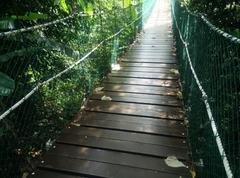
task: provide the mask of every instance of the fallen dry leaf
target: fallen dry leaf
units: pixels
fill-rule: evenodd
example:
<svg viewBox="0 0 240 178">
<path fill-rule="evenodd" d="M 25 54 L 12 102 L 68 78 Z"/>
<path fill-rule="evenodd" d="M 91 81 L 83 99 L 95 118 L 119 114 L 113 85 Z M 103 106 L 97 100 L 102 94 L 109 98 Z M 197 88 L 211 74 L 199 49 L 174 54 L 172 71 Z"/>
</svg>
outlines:
<svg viewBox="0 0 240 178">
<path fill-rule="evenodd" d="M 112 71 L 119 71 L 121 68 L 119 64 L 112 64 L 111 69 L 112 67 Z"/>
<path fill-rule="evenodd" d="M 104 95 L 101 99 L 103 101 L 111 101 L 113 99 L 111 97 L 107 96 Z"/>
<path fill-rule="evenodd" d="M 97 87 L 95 90 L 96 94 L 97 93 L 103 90 L 104 87 Z"/>
<path fill-rule="evenodd" d="M 187 166 L 180 161 L 174 156 L 169 156 L 164 160 L 166 164 L 170 167 L 178 168 L 179 167 L 184 167 L 189 168 Z"/>
</svg>

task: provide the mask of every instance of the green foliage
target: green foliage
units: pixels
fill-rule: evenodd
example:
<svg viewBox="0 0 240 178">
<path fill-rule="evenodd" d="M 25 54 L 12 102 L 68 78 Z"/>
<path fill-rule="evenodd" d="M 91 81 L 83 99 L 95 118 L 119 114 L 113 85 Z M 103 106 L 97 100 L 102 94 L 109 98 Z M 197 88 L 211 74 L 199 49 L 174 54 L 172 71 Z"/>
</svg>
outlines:
<svg viewBox="0 0 240 178">
<path fill-rule="evenodd" d="M 65 12 L 69 14 L 69 9 L 67 5 L 66 0 L 56 0 L 59 1 L 58 3 L 61 9 Z"/>
<path fill-rule="evenodd" d="M 240 30 L 240 5 L 239 0 L 220 0 L 222 1 L 216 0 L 204 0 L 200 1 L 196 0 L 183 0 L 184 3 L 193 11 L 201 13 L 206 14 L 207 18 L 208 18 L 216 25 L 222 28 L 223 28 L 223 30 L 233 34 L 240 37 L 239 28 Z"/>
<path fill-rule="evenodd" d="M 136 26 L 141 26 L 141 18 L 133 25 L 127 27 L 127 24 L 139 16 L 142 4 L 132 5 L 123 8 L 121 0 L 114 4 L 114 1 L 102 0 L 98 1 L 84 0 L 65 0 L 36 1 L 25 1 L 21 3 L 16 3 L 16 0 L 9 0 L 8 3 L 1 4 L 4 0 L 0 2 L 0 17 L 5 18 L 14 17 L 14 28 L 17 29 L 43 23 L 47 21 L 55 20 L 64 17 L 69 14 L 83 12 L 90 15 L 85 17 L 77 16 L 72 19 L 46 27 L 22 33 L 0 37 L 2 43 L 0 47 L 0 84 L 6 89 L 8 89 L 8 93 L 0 94 L 0 113 L 2 113 L 22 98 L 28 93 L 39 83 L 45 81 L 79 60 L 83 56 L 103 40 L 112 35 L 123 27 L 127 28 L 117 39 L 117 44 L 114 51 L 113 48 L 114 38 L 105 43 L 85 61 L 49 84 L 43 86 L 32 96 L 28 99 L 9 115 L 0 122 L 0 145 L 5 145 L 0 150 L 0 165 L 5 165 L 0 167 L 0 177 L 8 178 L 19 177 L 20 173 L 29 170 L 28 161 L 34 159 L 49 148 L 49 143 L 57 137 L 63 128 L 65 128 L 71 121 L 80 108 L 83 98 L 87 97 L 93 90 L 103 79 L 111 69 L 111 58 L 113 51 L 115 59 L 124 52 L 127 46 L 133 42 L 135 35 L 137 31 Z M 5 21 L 5 27 L 8 25 L 9 21 Z M 3 28 L 2 30 L 6 31 L 9 28 Z"/>
<path fill-rule="evenodd" d="M 78 0 L 80 6 L 85 14 L 93 15 L 94 9 L 94 3 L 92 2 L 86 2 L 83 0 Z"/>
<path fill-rule="evenodd" d="M 47 14 L 37 13 L 29 12 L 29 13 L 23 16 L 19 16 L 13 15 L 10 17 L 11 19 L 15 20 L 19 19 L 17 20 L 26 20 L 35 21 L 39 19 L 47 19 L 48 17 L 48 15 Z"/>
<path fill-rule="evenodd" d="M 92 15 L 93 15 L 93 12 L 94 8 L 93 7 L 93 3 L 88 2 L 87 5 L 87 6 L 84 12 L 87 14 Z"/>
<path fill-rule="evenodd" d="M 15 88 L 15 84 L 14 80 L 10 78 L 10 77 L 5 74 L 1 72 L 0 73 L 0 96 L 8 96 L 13 92 Z"/>
<path fill-rule="evenodd" d="M 0 30 L 5 30 L 14 29 L 14 21 L 12 20 L 0 20 Z"/>
<path fill-rule="evenodd" d="M 128 8 L 132 3 L 132 0 L 123 0 L 123 6 L 124 8 Z"/>
</svg>

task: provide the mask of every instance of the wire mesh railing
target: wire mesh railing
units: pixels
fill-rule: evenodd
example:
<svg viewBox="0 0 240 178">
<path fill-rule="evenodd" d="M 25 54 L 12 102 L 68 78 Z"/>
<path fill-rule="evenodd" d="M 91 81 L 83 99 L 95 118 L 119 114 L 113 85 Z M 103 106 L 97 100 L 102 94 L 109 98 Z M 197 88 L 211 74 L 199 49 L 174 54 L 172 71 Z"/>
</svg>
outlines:
<svg viewBox="0 0 240 178">
<path fill-rule="evenodd" d="M 177 56 L 179 63 L 184 100 L 188 117 L 189 142 L 191 147 L 193 162 L 195 166 L 197 174 L 196 178 L 224 178 L 239 177 L 240 173 L 240 88 L 240 40 L 222 31 L 209 22 L 204 16 L 190 12 L 186 7 L 177 0 L 172 0 L 172 12 L 174 27 L 174 32 L 176 39 Z"/>
<path fill-rule="evenodd" d="M 87 8 L 80 7 L 84 13 L 74 13 L 69 16 L 43 23 L 30 26 L 21 22 L 20 30 L 4 31 L 0 32 L 0 39 L 1 43 L 0 50 L 0 177 L 9 178 L 18 178 L 24 176 L 33 170 L 37 161 L 40 160 L 42 153 L 49 149 L 57 136 L 66 125 L 70 122 L 81 106 L 81 102 L 92 92 L 94 88 L 100 84 L 102 80 L 111 69 L 111 64 L 116 62 L 116 58 L 126 50 L 128 45 L 134 41 L 137 32 L 141 31 L 143 16 L 150 12 L 155 1 L 151 1 L 151 6 L 147 9 L 143 9 L 143 3 L 148 3 L 148 0 L 144 1 L 140 0 L 130 1 L 103 1 L 99 0 L 87 5 Z M 72 8 L 76 8 L 75 4 Z"/>
</svg>

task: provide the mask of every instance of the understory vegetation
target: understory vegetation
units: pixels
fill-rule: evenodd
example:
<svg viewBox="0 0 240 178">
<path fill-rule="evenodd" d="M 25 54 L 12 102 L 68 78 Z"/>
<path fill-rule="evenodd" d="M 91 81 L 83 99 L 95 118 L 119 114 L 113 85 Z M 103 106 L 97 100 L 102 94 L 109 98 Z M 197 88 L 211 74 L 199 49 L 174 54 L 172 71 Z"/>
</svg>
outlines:
<svg viewBox="0 0 240 178">
<path fill-rule="evenodd" d="M 201 13 L 207 17 L 213 24 L 221 28 L 225 31 L 237 37 L 240 37 L 240 1 L 238 0 L 200 0 L 202 1 L 196 0 L 183 0 L 183 1 L 191 11 Z"/>
<path fill-rule="evenodd" d="M 0 50 L 0 114 L 2 114 L 25 96 L 35 87 L 41 83 L 53 77 L 76 62 L 88 52 L 95 47 L 101 42 L 120 30 L 122 28 L 126 28 L 119 35 L 105 42 L 85 60 L 54 80 L 47 84 L 41 86 L 35 93 L 9 114 L 0 121 L 0 177 L 9 178 L 21 177 L 23 173 L 31 171 L 33 166 L 33 160 L 39 158 L 45 150 L 49 149 L 55 138 L 66 125 L 72 120 L 74 115 L 79 111 L 82 102 L 102 80 L 111 69 L 111 64 L 115 63 L 117 55 L 121 55 L 133 41 L 137 32 L 141 29 L 142 0 L 95 0 L 38 0 L 34 1 L 0 0 L 0 39 L 1 43 Z M 3 34 L 3 32 L 24 28 L 26 31 L 8 34 Z M 40 28 L 35 25 L 48 23 L 52 22 L 51 24 Z M 25 29 L 35 26 L 37 27 L 30 30 Z M 56 21 L 57 19 L 63 19 L 60 21 Z M 127 25 L 132 21 L 132 25 Z"/>
</svg>

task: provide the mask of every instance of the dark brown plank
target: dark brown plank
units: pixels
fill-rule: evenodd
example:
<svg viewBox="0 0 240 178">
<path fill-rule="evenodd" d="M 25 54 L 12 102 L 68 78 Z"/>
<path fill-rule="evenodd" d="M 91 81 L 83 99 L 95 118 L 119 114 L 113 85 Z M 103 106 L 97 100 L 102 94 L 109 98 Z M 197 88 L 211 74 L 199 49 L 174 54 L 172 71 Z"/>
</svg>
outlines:
<svg viewBox="0 0 240 178">
<path fill-rule="evenodd" d="M 146 33 L 146 31 L 143 32 L 145 33 L 141 34 L 141 38 L 154 38 L 152 37 L 157 38 L 161 38 L 161 39 L 165 38 L 163 39 L 167 38 L 171 38 L 172 40 L 173 36 L 171 31 L 170 30 L 167 34 L 166 32 L 160 33 L 152 33 L 154 34 L 150 33 Z M 156 22 L 153 23 L 156 24 Z"/>
<path fill-rule="evenodd" d="M 163 50 L 168 49 L 168 50 L 174 47 L 172 46 L 174 45 L 138 45 L 134 46 L 130 49 L 137 50 L 135 49 L 142 50 Z"/>
<path fill-rule="evenodd" d="M 59 155 L 71 158 L 75 158 L 100 162 L 108 163 L 116 165 L 128 166 L 136 168 L 140 168 L 142 169 L 160 171 L 158 172 L 172 173 L 180 175 L 188 175 L 189 177 L 189 171 L 185 168 L 172 168 L 166 165 L 163 159 L 156 158 L 139 155 L 137 155 L 126 153 L 121 153 L 113 151 L 108 151 L 104 150 L 85 147 L 79 146 L 80 147 L 70 145 L 56 144 L 56 148 L 55 149 L 50 151 L 49 154 L 57 156 Z"/>
<path fill-rule="evenodd" d="M 159 48 L 160 49 L 164 49 L 168 48 L 169 51 L 169 48 L 173 47 L 173 44 L 161 43 L 163 44 L 138 44 L 134 45 L 131 49 L 138 48 L 146 48 L 155 49 Z"/>
<path fill-rule="evenodd" d="M 95 119 L 96 120 L 92 119 L 93 120 L 81 121 L 80 124 L 84 126 L 88 126 L 93 127 L 106 129 L 117 130 L 121 131 L 128 132 L 140 133 L 157 135 L 175 137 L 185 137 L 181 134 L 187 135 L 186 134 L 185 130 L 182 130 L 178 128 L 172 128 L 159 126 L 155 126 L 142 123 L 140 124 L 133 124 L 130 122 L 126 122 L 124 123 L 120 121 L 113 121 L 107 120 L 101 119 L 103 120 Z"/>
<path fill-rule="evenodd" d="M 172 42 L 160 42 L 162 43 L 157 42 L 153 43 L 155 42 L 146 41 L 142 41 L 137 43 L 139 46 L 144 45 L 156 45 L 161 46 L 159 45 L 164 46 L 168 46 L 166 45 L 170 46 L 174 46 L 174 43 Z"/>
<path fill-rule="evenodd" d="M 135 177 L 142 178 L 157 178 L 161 177 L 168 178 L 179 178 L 179 175 L 175 174 L 163 173 L 162 172 L 143 169 L 136 168 L 128 166 L 117 165 L 106 163 L 93 161 L 74 158 L 71 158 L 63 156 L 48 155 L 44 164 L 41 165 L 42 170 L 44 168 L 46 169 L 60 171 L 76 175 L 80 175 L 90 177 L 94 177 L 92 176 L 99 177 L 104 177 L 108 178 L 112 177 L 117 178 L 131 178 Z"/>
<path fill-rule="evenodd" d="M 156 64 L 159 63 L 172 64 L 176 64 L 177 62 L 178 61 L 174 60 L 174 58 L 171 59 L 168 57 L 162 59 L 155 57 L 156 58 L 148 57 L 149 58 L 142 56 L 143 57 L 132 56 L 134 57 L 129 57 L 121 60 L 122 62 L 126 62 L 141 63 L 152 63 Z"/>
<path fill-rule="evenodd" d="M 170 57 L 170 59 L 173 57 L 175 57 L 175 53 L 174 50 L 164 51 L 166 50 L 162 51 L 163 50 L 159 51 L 154 50 L 155 52 L 144 51 L 134 50 L 130 50 L 124 57 L 124 58 L 127 57 L 131 57 L 129 58 L 135 57 L 150 58 L 158 58 L 162 59 L 164 56 L 164 58 L 166 57 Z"/>
<path fill-rule="evenodd" d="M 113 102 L 107 101 L 89 100 L 89 101 L 86 107 L 86 110 L 90 111 L 94 111 L 110 113 L 124 114 L 131 115 L 139 116 L 152 117 L 162 119 L 169 119 L 178 120 L 182 121 L 184 116 L 181 109 L 180 108 L 164 106 L 159 106 L 142 104 L 128 103 Z"/>
<path fill-rule="evenodd" d="M 157 54 L 161 53 L 162 55 L 162 53 L 167 54 L 171 54 L 175 52 L 177 50 L 173 47 L 169 47 L 171 48 L 156 49 L 138 49 L 140 48 L 135 49 L 131 48 L 128 53 L 137 53 L 139 52 L 141 54 L 151 54 L 149 53 L 153 54 Z"/>
<path fill-rule="evenodd" d="M 137 44 L 140 45 L 166 45 L 173 46 L 174 44 L 174 42 L 172 41 L 162 41 L 164 40 L 160 41 L 156 41 L 158 42 L 152 41 L 152 42 L 149 40 L 145 40 L 143 41 L 138 41 Z"/>
<path fill-rule="evenodd" d="M 136 85 L 150 86 L 167 87 L 174 88 L 178 88 L 179 86 L 177 82 L 173 80 L 167 80 L 151 79 L 133 78 L 128 78 L 114 77 L 110 77 L 112 78 L 107 78 L 104 82 L 104 83 L 115 84 L 119 84 Z"/>
<path fill-rule="evenodd" d="M 173 96 L 177 96 L 177 94 L 178 90 L 174 88 L 159 87 L 155 86 L 147 86 L 133 85 L 129 85 L 123 84 L 125 85 L 115 84 L 108 84 L 106 83 L 103 85 L 104 89 L 102 90 L 107 91 L 124 92 L 132 93 L 149 94 L 156 95 Z"/>
<path fill-rule="evenodd" d="M 98 125 L 95 128 L 95 123 L 91 124 L 91 121 L 96 121 L 96 119 L 94 119 L 89 122 L 79 121 L 80 125 L 81 126 L 71 125 L 70 128 L 64 129 L 63 134 L 67 133 L 68 134 L 85 136 L 89 136 L 98 138 L 102 138 L 120 140 L 132 142 L 137 142 L 141 143 L 159 145 L 168 147 L 185 148 L 186 150 L 187 146 L 185 141 L 185 137 L 179 138 L 181 137 L 172 137 L 160 135 L 149 134 L 146 132 L 141 133 L 137 132 L 133 132 L 138 129 L 132 130 L 126 130 L 125 128 L 122 130 L 115 130 L 109 129 L 106 127 L 110 125 L 102 126 L 105 128 L 99 128 Z M 107 121 L 112 122 L 116 124 L 116 126 L 120 123 L 116 121 Z M 156 133 L 153 128 L 151 132 Z M 137 125 L 136 127 L 133 128 L 137 128 Z"/>
<path fill-rule="evenodd" d="M 170 29 L 166 28 L 165 29 L 162 25 L 160 28 L 158 26 L 159 29 L 154 30 L 152 29 L 144 30 L 145 34 L 148 35 L 158 34 L 162 34 L 168 36 L 166 35 L 172 34 L 172 31 Z"/>
<path fill-rule="evenodd" d="M 80 119 L 83 120 L 93 120 L 91 119 L 97 120 L 95 119 L 104 120 L 114 121 L 125 122 L 129 122 L 135 124 L 135 123 L 138 124 L 144 123 L 145 124 L 159 126 L 169 127 L 177 129 L 178 127 L 181 131 L 182 130 L 186 127 L 183 126 L 183 122 L 182 122 L 171 120 L 158 119 L 147 117 L 140 117 L 125 115 L 108 113 L 90 112 L 86 112 L 82 118 Z"/>
<path fill-rule="evenodd" d="M 122 67 L 121 65 L 121 71 L 125 71 L 132 72 L 130 71 L 135 72 L 145 72 L 158 73 L 162 73 L 173 74 L 172 70 L 173 72 L 173 70 L 166 68 L 158 68 L 142 67 Z"/>
<path fill-rule="evenodd" d="M 124 56 L 125 57 L 137 57 L 135 56 L 139 57 L 152 58 L 160 58 L 160 59 L 164 57 L 164 58 L 166 57 L 170 57 L 170 59 L 175 56 L 175 54 L 174 50 L 168 49 L 170 50 L 164 50 L 156 51 L 156 49 L 154 53 L 146 51 L 142 51 L 131 49 L 133 50 L 129 50 Z"/>
<path fill-rule="evenodd" d="M 137 78 L 154 79 L 161 79 L 165 80 L 163 79 L 172 80 L 177 80 L 178 78 L 178 76 L 174 74 L 155 73 L 147 72 L 134 72 L 130 71 L 132 72 L 117 71 L 113 71 L 113 72 L 109 74 L 109 76 L 116 77 Z"/>
<path fill-rule="evenodd" d="M 63 134 L 65 135 L 61 135 L 57 141 L 57 143 L 73 145 L 78 146 L 82 146 L 107 150 L 135 154 L 149 156 L 155 157 L 164 158 L 168 157 L 170 155 L 174 155 L 181 160 L 187 160 L 189 159 L 185 148 L 179 148 L 169 147 L 158 145 L 148 144 L 136 142 L 120 140 L 111 139 L 103 138 L 99 138 L 88 136 L 75 135 L 69 134 Z"/>
<path fill-rule="evenodd" d="M 51 170 L 46 169 L 44 170 L 38 170 L 33 174 L 35 175 L 31 175 L 26 178 L 86 178 L 88 177 L 77 175 L 71 174 L 71 173 L 69 174 L 63 171 Z"/>
<path fill-rule="evenodd" d="M 152 37 L 153 38 L 149 38 L 146 36 L 141 37 L 143 38 L 138 38 L 137 41 L 141 41 L 156 42 L 160 42 L 158 43 L 165 42 L 172 42 L 173 40 L 172 36 L 171 38 L 165 38 L 167 37 L 163 38 L 164 37 L 160 38 Z"/>
<path fill-rule="evenodd" d="M 146 33 L 142 34 L 140 34 L 141 38 L 154 38 L 152 37 L 157 38 L 163 39 L 167 38 L 171 38 L 172 40 L 173 36 L 170 31 L 170 34 L 166 36 L 166 33 L 162 33 L 158 34 L 160 33 L 150 34 Z"/>
<path fill-rule="evenodd" d="M 118 92 L 112 92 L 102 91 L 97 93 L 96 93 L 90 97 L 90 99 L 101 100 L 101 99 L 104 95 L 112 98 L 112 101 L 125 102 L 134 103 L 159 105 L 174 106 L 182 106 L 180 100 L 179 101 L 176 97 L 168 96 L 155 95 L 143 94 L 130 93 Z"/>
<path fill-rule="evenodd" d="M 146 67 L 157 68 L 161 68 L 176 69 L 177 67 L 177 65 L 175 64 L 169 64 L 161 63 L 157 64 L 145 63 L 131 63 L 121 62 L 120 65 L 124 67 Z"/>
</svg>

